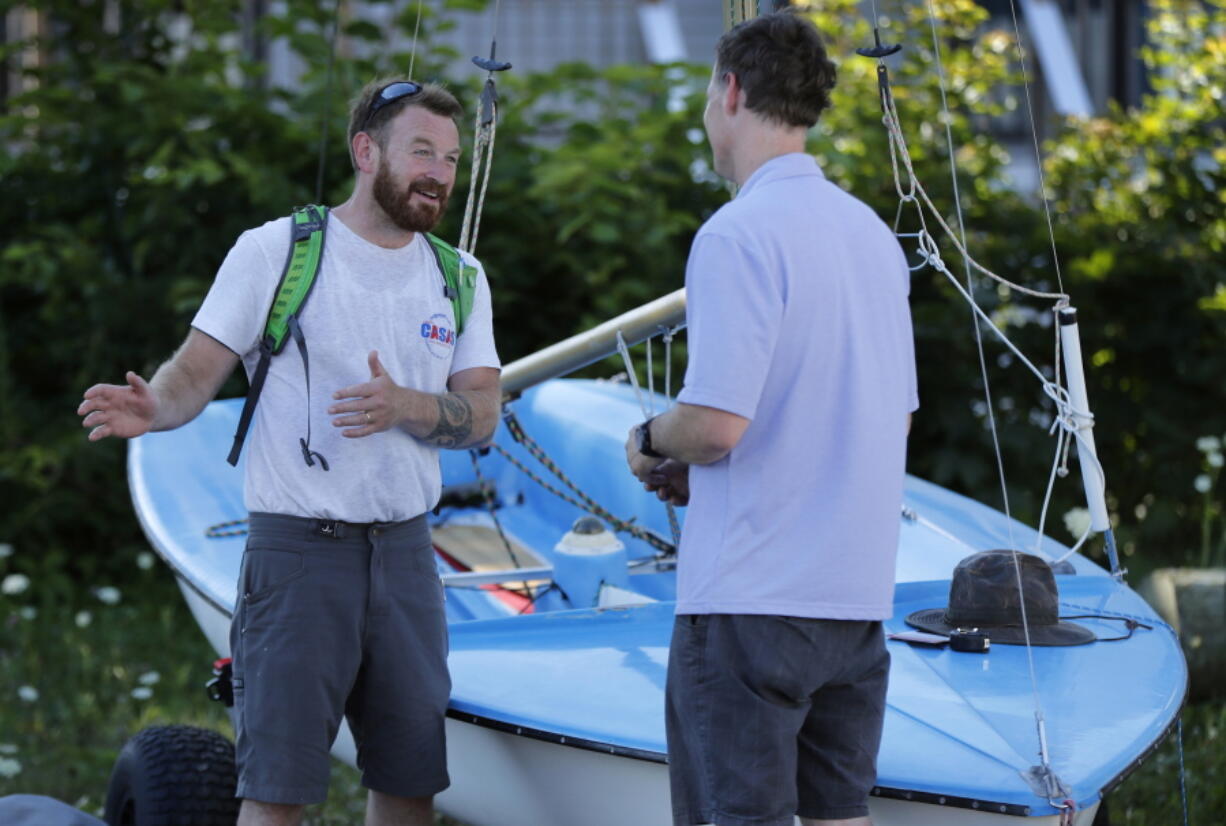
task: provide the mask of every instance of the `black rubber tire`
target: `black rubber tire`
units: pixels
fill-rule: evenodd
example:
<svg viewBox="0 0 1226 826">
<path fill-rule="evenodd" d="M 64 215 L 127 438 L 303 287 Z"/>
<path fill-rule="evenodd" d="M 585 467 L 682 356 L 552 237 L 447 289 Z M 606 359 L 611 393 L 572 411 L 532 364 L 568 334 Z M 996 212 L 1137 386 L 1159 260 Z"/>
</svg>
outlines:
<svg viewBox="0 0 1226 826">
<path fill-rule="evenodd" d="M 111 826 L 235 826 L 240 802 L 234 797 L 237 783 L 233 746 L 227 738 L 213 731 L 189 726 L 158 726 L 143 730 L 125 744 L 117 759 L 108 786 L 104 820 Z"/>
</svg>

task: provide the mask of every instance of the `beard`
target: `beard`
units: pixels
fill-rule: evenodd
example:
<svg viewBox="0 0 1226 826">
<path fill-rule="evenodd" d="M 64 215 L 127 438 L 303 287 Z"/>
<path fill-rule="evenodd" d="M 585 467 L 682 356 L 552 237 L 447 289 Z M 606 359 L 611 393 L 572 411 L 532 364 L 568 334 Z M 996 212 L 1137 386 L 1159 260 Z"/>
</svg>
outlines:
<svg viewBox="0 0 1226 826">
<path fill-rule="evenodd" d="M 374 180 L 373 193 L 376 202 L 395 225 L 404 230 L 416 233 L 429 232 L 440 222 L 448 203 L 449 195 L 444 185 L 426 176 L 415 179 L 404 192 L 399 190 L 393 180 L 387 165 L 382 162 Z M 431 203 L 412 202 L 413 193 L 422 193 L 435 196 L 437 200 Z"/>
</svg>

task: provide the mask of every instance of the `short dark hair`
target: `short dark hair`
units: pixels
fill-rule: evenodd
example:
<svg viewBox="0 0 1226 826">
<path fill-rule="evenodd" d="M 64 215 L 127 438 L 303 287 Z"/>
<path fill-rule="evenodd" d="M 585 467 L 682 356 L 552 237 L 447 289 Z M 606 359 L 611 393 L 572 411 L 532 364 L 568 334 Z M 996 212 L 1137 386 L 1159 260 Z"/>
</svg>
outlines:
<svg viewBox="0 0 1226 826">
<path fill-rule="evenodd" d="M 728 73 L 734 74 L 745 93 L 747 108 L 771 122 L 789 126 L 812 127 L 830 103 L 830 94 L 836 83 L 836 67 L 828 58 L 819 31 L 810 20 L 792 11 L 781 11 L 762 15 L 737 25 L 723 35 L 716 45 L 716 72 L 722 83 Z"/>
<path fill-rule="evenodd" d="M 399 99 L 378 109 L 366 123 L 366 115 L 376 94 L 390 84 L 406 80 L 398 77 L 384 77 L 373 80 L 364 87 L 355 99 L 351 102 L 348 133 L 348 144 L 353 169 L 357 170 L 356 159 L 353 155 L 353 138 L 360 132 L 365 132 L 371 136 L 382 151 L 386 150 L 388 133 L 387 126 L 396 116 L 409 107 L 421 107 L 434 114 L 455 120 L 463 114 L 463 109 L 455 97 L 443 86 L 426 82 L 417 94 Z"/>
</svg>

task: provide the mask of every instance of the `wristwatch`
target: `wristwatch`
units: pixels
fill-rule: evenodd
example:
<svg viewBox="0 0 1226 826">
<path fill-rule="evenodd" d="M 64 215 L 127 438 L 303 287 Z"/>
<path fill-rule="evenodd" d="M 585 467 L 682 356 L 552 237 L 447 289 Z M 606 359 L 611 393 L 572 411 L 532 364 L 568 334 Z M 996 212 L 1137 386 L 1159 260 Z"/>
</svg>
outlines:
<svg viewBox="0 0 1226 826">
<path fill-rule="evenodd" d="M 667 458 L 653 448 L 650 426 L 655 417 L 647 420 L 638 426 L 636 430 L 638 451 L 643 455 L 653 458 Z"/>
</svg>

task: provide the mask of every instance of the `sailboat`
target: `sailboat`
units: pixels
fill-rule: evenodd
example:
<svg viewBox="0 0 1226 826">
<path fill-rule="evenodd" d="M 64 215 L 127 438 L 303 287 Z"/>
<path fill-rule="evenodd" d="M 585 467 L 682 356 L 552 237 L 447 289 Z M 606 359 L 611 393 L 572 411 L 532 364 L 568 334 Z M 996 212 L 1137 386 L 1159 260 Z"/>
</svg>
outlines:
<svg viewBox="0 0 1226 826">
<path fill-rule="evenodd" d="M 623 438 L 648 408 L 664 409 L 670 397 L 625 381 L 564 378 L 580 368 L 659 335 L 669 341 L 684 325 L 684 291 L 679 291 L 505 367 L 506 415 L 488 452 L 443 452 L 443 498 L 431 518 L 439 575 L 446 589 L 453 691 L 447 721 L 451 787 L 437 798 L 438 809 L 472 826 L 662 826 L 671 822 L 662 699 L 674 607 L 676 533 L 685 513 L 667 509 L 624 471 Z M 1124 581 L 1114 554 L 1076 335 L 1076 312 L 1056 295 L 1063 336 L 1064 381 L 1051 382 L 1035 369 L 1065 422 L 1062 438 L 1077 443 L 1094 530 L 1107 538 L 1111 570 L 1001 512 L 916 477 L 908 477 L 901 509 L 894 614 L 886 623 L 891 671 L 878 778 L 869 810 L 877 826 L 1001 826 L 1015 824 L 1091 826 L 1103 798 L 1159 744 L 1176 723 L 1187 689 L 1187 672 L 1176 634 Z M 190 610 L 220 658 L 228 657 L 228 634 L 243 548 L 241 474 L 220 460 L 240 412 L 241 400 L 214 401 L 191 425 L 132 441 L 127 476 L 136 513 L 151 544 L 172 570 Z M 1076 617 L 1094 640 L 1074 646 L 1000 645 L 956 648 L 917 636 L 907 617 L 946 604 L 958 563 L 980 551 L 1018 549 L 1047 563 L 1057 586 L 1059 615 Z M 881 91 L 900 190 L 924 201 L 885 82 Z M 941 269 L 936 223 L 973 262 L 935 208 L 911 237 L 924 265 Z M 354 766 L 353 740 L 343 728 L 332 754 Z"/>
<path fill-rule="evenodd" d="M 473 826 L 591 826 L 670 823 L 663 697 L 675 583 L 672 556 L 656 547 L 670 535 L 668 513 L 621 468 L 624 435 L 642 416 L 634 387 L 625 382 L 541 377 L 568 372 L 654 330 L 677 325 L 684 295 L 674 294 L 505 368 L 505 387 L 515 419 L 501 425 L 488 456 L 444 453 L 444 495 L 432 522 L 450 624 L 453 692 L 447 723 L 452 786 L 437 801 L 439 809 Z M 912 631 L 904 619 L 914 611 L 946 604 L 955 565 L 977 551 L 1020 543 L 1068 572 L 1057 574 L 1061 615 L 1095 615 L 1079 622 L 1101 638 L 1120 637 L 1121 620 L 1139 623 L 1128 639 L 1068 647 L 993 646 L 985 655 L 891 640 L 891 680 L 872 814 L 877 824 L 1059 824 L 1067 814 L 1034 779 L 1040 753 L 1032 710 L 1037 699 L 1044 710 L 1048 757 L 1080 826 L 1090 825 L 1100 800 L 1158 745 L 1176 721 L 1187 687 L 1186 666 L 1175 634 L 1133 590 L 1094 562 L 984 505 L 914 477 L 907 480 L 902 510 L 894 617 L 885 623 L 888 634 Z M 242 400 L 210 403 L 198 419 L 179 430 L 146 435 L 129 445 L 129 483 L 136 512 L 152 545 L 173 571 L 189 608 L 218 655 L 225 658 L 244 538 L 226 525 L 244 517 L 240 474 L 220 460 L 219 449 L 232 435 Z M 538 457 L 544 456 L 584 497 L 636 524 L 638 536 L 574 530 L 590 509 Z M 355 765 L 354 744 L 344 729 L 333 750 L 338 760 Z"/>
</svg>

